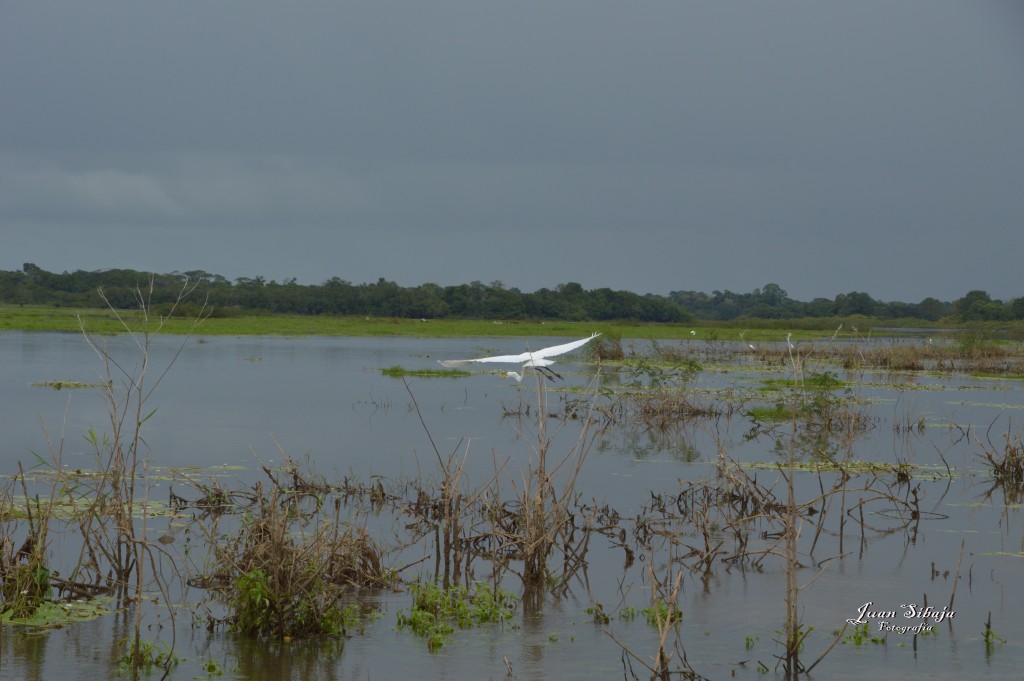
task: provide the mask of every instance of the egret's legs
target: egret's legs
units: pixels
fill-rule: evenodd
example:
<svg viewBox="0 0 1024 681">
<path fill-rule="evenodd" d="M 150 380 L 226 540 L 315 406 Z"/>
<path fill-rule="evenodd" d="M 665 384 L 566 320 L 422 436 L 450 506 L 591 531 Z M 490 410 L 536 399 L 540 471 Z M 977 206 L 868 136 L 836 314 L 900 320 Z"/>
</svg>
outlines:
<svg viewBox="0 0 1024 681">
<path fill-rule="evenodd" d="M 546 367 L 537 366 L 536 369 L 544 376 L 553 382 L 556 378 L 560 380 L 565 380 L 562 376 L 553 370 Z"/>
</svg>

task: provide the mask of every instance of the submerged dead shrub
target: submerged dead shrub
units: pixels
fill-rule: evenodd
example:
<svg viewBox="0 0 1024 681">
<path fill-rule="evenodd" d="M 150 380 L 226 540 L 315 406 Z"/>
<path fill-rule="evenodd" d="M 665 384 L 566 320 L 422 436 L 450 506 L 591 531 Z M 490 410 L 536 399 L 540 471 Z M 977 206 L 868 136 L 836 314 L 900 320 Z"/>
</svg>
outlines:
<svg viewBox="0 0 1024 681">
<path fill-rule="evenodd" d="M 922 371 L 926 368 L 922 358 L 923 349 L 914 345 L 899 345 L 897 346 L 883 346 L 871 348 L 866 354 L 869 365 L 880 367 L 893 372 L 909 372 Z"/>
<path fill-rule="evenodd" d="M 622 360 L 626 356 L 622 346 L 621 339 L 612 335 L 607 334 L 592 345 L 593 356 L 597 359 L 602 361 L 607 360 Z"/>
<path fill-rule="evenodd" d="M 1017 488 L 1024 486 L 1024 444 L 1020 435 L 1013 436 L 1007 431 L 1002 454 L 990 443 L 982 445 L 982 452 L 980 458 L 991 468 L 996 484 Z"/>
<path fill-rule="evenodd" d="M 258 638 L 341 636 L 358 620 L 358 607 L 351 604 L 351 596 L 358 587 L 384 587 L 394 582 L 394 573 L 383 566 L 380 550 L 364 529 L 346 524 L 340 519 L 341 499 L 333 503 L 333 517 L 329 517 L 322 500 L 317 499 L 313 512 L 304 513 L 291 494 L 274 485 L 268 494 L 257 485 L 256 509 L 246 514 L 235 533 L 219 536 L 215 529 L 219 519 L 205 531 L 211 540 L 211 557 L 217 567 L 212 572 L 191 581 L 193 585 L 211 589 L 229 610 L 224 622 L 235 631 Z"/>
<path fill-rule="evenodd" d="M 726 413 L 730 405 L 723 406 L 710 403 L 704 403 L 692 400 L 681 394 L 662 394 L 660 395 L 634 395 L 630 396 L 634 401 L 635 414 L 647 427 L 663 430 L 680 421 L 702 418 L 716 418 Z"/>
</svg>

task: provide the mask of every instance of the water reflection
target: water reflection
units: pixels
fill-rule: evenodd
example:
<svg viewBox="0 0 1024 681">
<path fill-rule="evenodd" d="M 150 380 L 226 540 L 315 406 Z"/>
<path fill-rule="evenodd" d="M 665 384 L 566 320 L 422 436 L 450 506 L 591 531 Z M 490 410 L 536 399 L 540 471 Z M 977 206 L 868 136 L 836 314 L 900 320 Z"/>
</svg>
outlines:
<svg viewBox="0 0 1024 681">
<path fill-rule="evenodd" d="M 304 681 L 308 679 L 322 679 L 327 680 L 344 678 L 341 673 L 339 664 L 345 649 L 345 641 L 332 639 L 309 641 L 258 641 L 230 635 L 227 640 L 232 654 L 227 661 L 231 675 L 237 678 L 256 679 L 266 679 L 276 681 Z"/>
</svg>

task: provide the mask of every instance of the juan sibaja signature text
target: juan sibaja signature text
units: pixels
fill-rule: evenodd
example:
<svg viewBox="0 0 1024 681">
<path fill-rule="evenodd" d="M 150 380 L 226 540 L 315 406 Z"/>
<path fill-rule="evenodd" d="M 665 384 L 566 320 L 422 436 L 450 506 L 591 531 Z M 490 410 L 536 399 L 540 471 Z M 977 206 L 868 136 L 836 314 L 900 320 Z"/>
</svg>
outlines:
<svg viewBox="0 0 1024 681">
<path fill-rule="evenodd" d="M 889 631 L 900 634 L 930 632 L 933 628 L 929 621 L 937 623 L 954 618 L 956 612 L 946 607 L 936 609 L 930 606 L 921 608 L 916 604 L 900 604 L 902 612 L 894 610 L 871 610 L 874 602 L 867 602 L 858 609 L 856 618 L 847 619 L 847 623 L 856 625 L 865 624 L 872 620 L 878 621 L 878 631 Z M 911 620 L 916 619 L 921 621 L 917 624 L 912 626 L 895 624 L 900 616 Z"/>
</svg>

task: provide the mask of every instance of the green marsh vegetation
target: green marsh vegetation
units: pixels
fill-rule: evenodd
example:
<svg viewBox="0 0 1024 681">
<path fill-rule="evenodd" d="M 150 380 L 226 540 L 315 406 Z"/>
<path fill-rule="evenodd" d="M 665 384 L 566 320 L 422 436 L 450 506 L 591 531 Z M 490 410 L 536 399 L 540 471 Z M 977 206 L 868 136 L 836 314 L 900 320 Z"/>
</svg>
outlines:
<svg viewBox="0 0 1024 681">
<path fill-rule="evenodd" d="M 426 378 L 458 378 L 470 376 L 472 372 L 456 369 L 408 369 L 399 365 L 395 365 L 380 370 L 383 375 L 393 378 L 415 377 Z"/>
<path fill-rule="evenodd" d="M 684 323 L 700 320 L 736 326 L 775 329 L 820 328 L 823 319 L 837 319 L 866 330 L 877 324 L 891 328 L 934 327 L 954 322 L 979 326 L 1013 323 L 1024 318 L 1024 298 L 997 301 L 984 291 L 974 289 L 952 303 L 929 297 L 918 303 L 876 300 L 866 293 L 854 291 L 807 302 L 792 299 L 778 283 L 768 283 L 750 292 L 715 291 L 711 294 L 694 291 L 673 291 L 667 295 L 643 294 L 605 288 L 587 290 L 574 281 L 528 293 L 496 281 L 444 286 L 428 283 L 406 288 L 386 279 L 358 284 L 335 277 L 318 284 L 301 284 L 293 277 L 280 282 L 259 277 L 240 277 L 232 281 L 220 275 L 199 270 L 159 274 L 123 269 L 53 273 L 26 262 L 19 271 L 0 271 L 0 303 L 16 306 L 29 305 L 72 308 L 103 307 L 94 292 L 104 288 L 113 307 L 124 308 L 134 305 L 133 291 L 145 281 L 153 282 L 153 312 L 163 316 L 195 317 L 199 303 L 179 304 L 174 294 L 186 282 L 191 282 L 220 317 L 245 312 L 423 319 L 567 320 L 609 323 L 619 320 Z"/>
<path fill-rule="evenodd" d="M 404 314 L 394 311 L 335 311 L 313 308 L 301 312 L 284 307 L 264 308 L 222 302 L 211 296 L 203 303 L 177 300 L 175 295 L 186 281 L 194 288 L 196 280 L 174 274 L 153 289 L 152 297 L 167 301 L 150 307 L 153 319 L 161 319 L 161 333 L 191 333 L 192 321 L 201 309 L 205 322 L 202 333 L 212 335 L 321 335 L 364 336 L 397 335 L 425 337 L 510 336 L 583 336 L 598 327 L 608 332 L 617 331 L 620 338 L 642 338 L 712 342 L 741 341 L 769 354 L 788 332 L 794 342 L 818 342 L 842 338 L 870 340 L 875 333 L 910 340 L 916 328 L 927 328 L 937 342 L 923 354 L 941 355 L 946 340 L 958 346 L 956 354 L 983 356 L 994 346 L 1024 341 L 1024 317 L 994 321 L 947 317 L 940 322 L 919 319 L 834 315 L 816 316 L 791 315 L 781 318 L 743 318 L 657 319 L 634 313 L 610 315 L 597 311 L 588 315 L 568 315 L 560 305 L 539 308 L 533 313 L 502 314 L 501 310 L 468 309 L 458 314 L 436 315 Z M 123 321 L 132 319 L 135 307 L 134 289 L 154 280 L 150 275 L 135 273 L 131 286 L 121 282 L 111 290 L 110 306 L 91 289 L 84 299 L 57 304 L 4 301 L 0 294 L 0 330 L 79 332 L 83 322 L 93 334 L 124 333 Z M 879 360 L 910 365 L 920 357 L 904 348 L 903 357 L 891 352 Z M 194 291 L 201 297 L 209 286 Z"/>
<path fill-rule="evenodd" d="M 465 584 L 446 588 L 432 582 L 414 582 L 408 586 L 412 601 L 411 608 L 397 612 L 398 628 L 408 627 L 418 636 L 426 639 L 428 648 L 433 651 L 450 642 L 455 627 L 462 629 L 485 623 L 500 623 L 513 617 L 519 600 L 514 595 L 488 583 L 475 583 L 471 591 Z"/>
<path fill-rule="evenodd" d="M 465 337 L 497 337 L 580 336 L 587 335 L 596 327 L 594 322 L 566 321 L 512 321 L 481 319 L 432 319 L 425 322 L 415 318 L 249 313 L 238 312 L 229 316 L 205 316 L 201 331 L 205 335 L 338 336 L 360 337 L 393 336 L 456 338 Z M 0 331 L 56 331 L 79 332 L 79 318 L 94 334 L 123 334 L 126 330 L 118 317 L 126 318 L 112 310 L 88 308 L 53 308 L 38 306 L 18 306 L 0 305 Z M 681 339 L 688 336 L 689 327 L 669 325 L 655 325 L 625 321 L 610 324 L 625 337 L 646 337 L 654 333 L 659 338 Z M 188 318 L 172 317 L 164 320 L 161 332 L 167 334 L 182 334 L 191 332 L 192 324 Z"/>
</svg>

